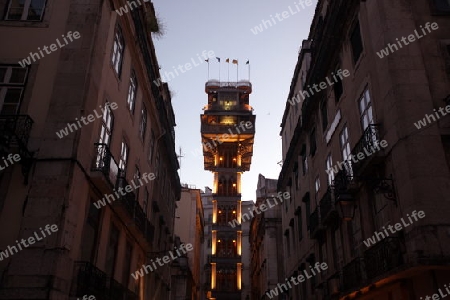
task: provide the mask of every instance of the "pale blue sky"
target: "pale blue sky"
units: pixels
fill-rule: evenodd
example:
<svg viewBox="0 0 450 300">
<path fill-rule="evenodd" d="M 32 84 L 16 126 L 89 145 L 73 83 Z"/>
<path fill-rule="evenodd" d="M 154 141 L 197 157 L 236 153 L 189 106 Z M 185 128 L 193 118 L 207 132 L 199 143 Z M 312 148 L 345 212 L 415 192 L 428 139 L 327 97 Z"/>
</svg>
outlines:
<svg viewBox="0 0 450 300">
<path fill-rule="evenodd" d="M 288 0 L 266 1 L 244 0 L 213 1 L 209 0 L 181 1 L 153 0 L 157 14 L 165 25 L 166 33 L 160 40 L 156 40 L 156 49 L 161 71 L 173 71 L 172 67 L 186 64 L 193 59 L 198 64 L 197 55 L 201 55 L 203 50 L 214 51 L 215 56 L 221 57 L 221 81 L 228 81 L 226 58 L 239 59 L 239 79 L 248 79 L 248 69 L 245 64 L 246 60 L 250 59 L 253 92 L 250 96 L 250 102 L 256 115 L 256 132 L 251 171 L 243 173 L 242 182 L 242 200 L 255 200 L 255 191 L 259 172 L 269 178 L 277 179 L 281 168 L 277 163 L 281 160 L 281 148 L 280 125 L 292 77 L 302 40 L 307 38 L 317 0 L 312 0 L 313 5 L 302 8 L 298 1 Z M 169 87 L 174 93 L 172 100 L 176 118 L 176 149 L 182 148 L 183 155 L 180 172 L 181 182 L 195 185 L 203 190 L 205 185 L 212 187 L 213 178 L 212 173 L 203 169 L 203 157 L 199 154 L 201 149 L 200 126 L 200 114 L 207 101 L 204 86 L 208 73 L 207 63 L 203 63 L 184 73 L 169 81 Z M 261 24 L 262 20 L 271 20 L 271 14 L 277 23 L 255 35 L 250 29 Z M 217 78 L 219 73 L 217 59 L 210 59 L 210 78 Z M 230 81 L 236 81 L 236 65 L 230 64 Z M 274 14 L 285 12 L 286 19 L 279 22 Z"/>
</svg>

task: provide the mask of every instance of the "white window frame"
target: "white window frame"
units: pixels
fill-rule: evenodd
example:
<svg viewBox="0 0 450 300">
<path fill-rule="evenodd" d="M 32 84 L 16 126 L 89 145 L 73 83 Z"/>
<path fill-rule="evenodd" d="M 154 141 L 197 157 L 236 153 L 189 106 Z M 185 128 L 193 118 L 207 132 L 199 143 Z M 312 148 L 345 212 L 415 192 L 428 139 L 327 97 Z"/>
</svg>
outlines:
<svg viewBox="0 0 450 300">
<path fill-rule="evenodd" d="M 147 127 L 147 116 L 148 118 L 147 110 L 144 104 L 142 104 L 141 113 L 141 117 L 139 129 L 139 133 L 142 140 L 143 141 L 145 140 L 145 136 Z"/>
<path fill-rule="evenodd" d="M 345 124 L 339 135 L 340 145 L 342 156 L 343 161 L 347 163 L 344 166 L 346 169 L 348 175 L 352 177 L 353 177 L 352 163 L 350 155 L 351 155 L 351 151 L 349 139 L 348 128 L 346 124 Z"/>
<path fill-rule="evenodd" d="M 38 22 L 42 21 L 45 11 L 47 3 L 47 1 L 44 1 L 44 4 L 42 8 L 42 12 L 39 17 L 39 20 L 28 20 L 28 16 L 31 4 L 33 0 L 25 0 L 21 17 L 20 19 L 13 19 L 9 18 L 11 7 L 13 0 L 9 0 L 7 12 L 5 16 L 5 20 L 8 21 L 21 21 Z"/>
<path fill-rule="evenodd" d="M 125 44 L 124 39 L 121 28 L 118 25 L 115 30 L 114 36 L 112 53 L 111 60 L 112 65 L 117 75 L 120 77 L 122 69 L 123 58 L 124 54 Z"/>
<path fill-rule="evenodd" d="M 363 131 L 367 129 L 367 128 L 370 124 L 374 124 L 373 111 L 373 110 L 369 89 L 366 87 L 358 102 L 358 104 L 360 115 L 360 120 Z"/>
<path fill-rule="evenodd" d="M 109 148 L 111 141 L 112 135 L 114 127 L 114 116 L 109 105 L 106 105 L 109 103 L 107 102 L 106 101 L 105 108 L 103 111 L 103 115 L 101 125 L 100 135 L 99 139 L 99 143 L 106 144 Z"/>
<path fill-rule="evenodd" d="M 29 70 L 28 68 L 23 68 L 18 65 L 0 65 L 0 68 L 6 70 L 4 74 L 5 74 L 3 78 L 0 78 L 0 113 L 3 111 L 5 99 L 9 89 L 10 90 L 16 89 L 20 90 L 20 95 L 15 104 L 16 106 L 15 113 L 16 115 L 19 111 L 26 83 Z M 25 74 L 22 82 L 10 82 L 13 74 L 13 69 L 21 69 L 21 70 L 25 69 Z"/>
<path fill-rule="evenodd" d="M 331 153 L 327 156 L 326 163 L 326 170 L 330 170 L 331 171 L 327 172 L 328 174 L 328 185 L 331 186 L 334 180 L 334 173 L 332 169 L 333 165 L 333 163 Z"/>
<path fill-rule="evenodd" d="M 132 71 L 130 77 L 129 87 L 128 90 L 127 103 L 129 111 L 133 114 L 134 112 L 135 105 L 137 93 L 137 86 L 138 86 L 136 77 L 134 71 Z"/>
<path fill-rule="evenodd" d="M 129 151 L 129 147 L 125 140 L 122 140 L 121 147 L 120 157 L 119 164 L 119 168 L 126 173 L 127 162 L 128 158 Z"/>
</svg>

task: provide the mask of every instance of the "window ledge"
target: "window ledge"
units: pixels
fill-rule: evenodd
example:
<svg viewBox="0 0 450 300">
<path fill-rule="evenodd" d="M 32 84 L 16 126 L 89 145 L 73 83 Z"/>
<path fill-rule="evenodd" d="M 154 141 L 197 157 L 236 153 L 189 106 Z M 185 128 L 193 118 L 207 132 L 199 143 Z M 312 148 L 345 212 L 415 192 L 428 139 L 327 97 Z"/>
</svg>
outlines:
<svg viewBox="0 0 450 300">
<path fill-rule="evenodd" d="M 1 20 L 0 22 L 0 26 L 17 27 L 28 27 L 43 28 L 47 28 L 49 27 L 49 23 L 48 22 L 34 21 L 24 21 L 6 20 Z"/>
</svg>

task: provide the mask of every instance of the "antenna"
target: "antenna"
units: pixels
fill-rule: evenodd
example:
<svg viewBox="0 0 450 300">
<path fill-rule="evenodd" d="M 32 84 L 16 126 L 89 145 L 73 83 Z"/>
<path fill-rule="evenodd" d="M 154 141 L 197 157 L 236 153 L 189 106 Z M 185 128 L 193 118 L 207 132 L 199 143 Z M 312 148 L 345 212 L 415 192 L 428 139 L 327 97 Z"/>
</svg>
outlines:
<svg viewBox="0 0 450 300">
<path fill-rule="evenodd" d="M 178 153 L 177 158 L 179 158 L 179 163 L 181 169 L 181 158 L 185 156 L 183 155 L 181 145 L 179 148 L 179 155 Z"/>
</svg>

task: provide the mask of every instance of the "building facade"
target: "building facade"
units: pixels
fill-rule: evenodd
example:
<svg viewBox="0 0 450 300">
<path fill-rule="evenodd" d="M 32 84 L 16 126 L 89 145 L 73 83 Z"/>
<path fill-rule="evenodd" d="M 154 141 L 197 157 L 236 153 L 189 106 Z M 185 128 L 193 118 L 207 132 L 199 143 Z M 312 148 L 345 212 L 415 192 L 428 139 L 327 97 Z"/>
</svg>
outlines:
<svg viewBox="0 0 450 300">
<path fill-rule="evenodd" d="M 9 47 L 0 47 L 0 141 L 2 156 L 17 155 L 20 159 L 0 172 L 0 226 L 0 246 L 2 258 L 0 262 L 0 299 L 76 299 L 85 295 L 103 299 L 170 299 L 170 267 L 165 265 L 150 273 L 134 278 L 130 276 L 153 258 L 162 256 L 173 248 L 175 202 L 180 198 L 180 187 L 174 141 L 175 119 L 167 84 L 152 84 L 160 77 L 151 33 L 158 30 L 152 2 L 143 2 L 128 13 L 119 15 L 115 10 L 127 6 L 127 1 L 52 1 L 17 1 L 1 0 L 0 5 L 0 35 Z"/>
<path fill-rule="evenodd" d="M 211 233 L 212 237 L 210 262 L 209 298 L 218 300 L 227 299 L 242 299 L 242 287 L 243 265 L 242 261 L 243 233 L 241 226 L 241 174 L 249 170 L 251 162 L 255 129 L 255 116 L 249 103 L 249 96 L 252 91 L 251 83 L 247 81 L 231 82 L 222 82 L 211 80 L 205 84 L 205 90 L 208 96 L 208 103 L 204 108 L 204 112 L 201 116 L 201 131 L 205 170 L 211 171 L 214 175 L 214 182 L 212 192 L 212 226 Z"/>
<path fill-rule="evenodd" d="M 179 238 L 181 242 L 185 244 L 189 243 L 193 245 L 193 250 L 187 253 L 187 268 L 186 272 L 178 272 L 178 274 L 172 274 L 172 277 L 190 288 L 190 293 L 186 294 L 178 293 L 176 297 L 172 297 L 173 300 L 183 299 L 200 300 L 203 293 L 201 281 L 201 274 L 204 243 L 204 213 L 200 190 L 191 185 L 182 184 L 181 196 L 180 200 L 177 204 L 175 223 L 175 235 Z M 184 262 L 180 262 L 179 267 L 182 269 Z M 187 281 L 190 276 L 191 281 Z"/>
<path fill-rule="evenodd" d="M 308 40 L 303 42 L 292 81 L 281 126 L 283 165 L 278 182 L 278 190 L 290 192 L 292 201 L 285 201 L 282 210 L 285 278 L 298 277 L 318 264 L 326 263 L 327 269 L 283 290 L 289 299 L 416 299 L 437 294 L 450 282 L 449 220 L 447 213 L 450 209 L 449 195 L 450 189 L 450 119 L 441 112 L 450 104 L 450 3 L 438 0 L 400 1 L 318 0 Z"/>
<path fill-rule="evenodd" d="M 251 283 L 251 299 L 271 299 L 264 293 L 276 287 L 278 283 L 284 280 L 283 239 L 281 221 L 281 205 L 275 205 L 257 215 L 251 220 L 249 240 L 250 241 L 251 257 L 250 275 Z M 272 201 L 271 207 L 274 203 L 271 199 L 277 196 L 277 180 L 266 178 L 263 175 L 259 174 L 256 193 L 256 207 L 261 207 L 261 205 L 267 205 L 268 201 Z"/>
</svg>

